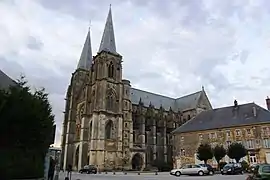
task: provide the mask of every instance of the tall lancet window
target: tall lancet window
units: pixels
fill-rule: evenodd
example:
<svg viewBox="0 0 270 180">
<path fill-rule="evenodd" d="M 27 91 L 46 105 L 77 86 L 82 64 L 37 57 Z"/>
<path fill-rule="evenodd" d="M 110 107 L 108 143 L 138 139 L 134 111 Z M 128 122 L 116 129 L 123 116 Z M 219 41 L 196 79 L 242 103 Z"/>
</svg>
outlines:
<svg viewBox="0 0 270 180">
<path fill-rule="evenodd" d="M 115 109 L 115 95 L 112 89 L 110 89 L 107 91 L 106 104 L 106 109 L 112 111 Z"/>
<path fill-rule="evenodd" d="M 112 120 L 110 120 L 106 123 L 105 128 L 105 139 L 112 139 L 113 124 Z"/>
<path fill-rule="evenodd" d="M 90 122 L 89 133 L 89 140 L 93 139 L 92 138 L 92 121 Z"/>
<path fill-rule="evenodd" d="M 111 61 L 108 67 L 108 77 L 110 78 L 114 78 L 114 66 L 112 62 Z"/>
</svg>

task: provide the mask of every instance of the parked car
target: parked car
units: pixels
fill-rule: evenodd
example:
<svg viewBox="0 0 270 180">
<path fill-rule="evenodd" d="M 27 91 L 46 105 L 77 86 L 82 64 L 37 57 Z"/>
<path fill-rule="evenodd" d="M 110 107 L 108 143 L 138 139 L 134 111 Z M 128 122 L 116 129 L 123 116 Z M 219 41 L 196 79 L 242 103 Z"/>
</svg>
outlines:
<svg viewBox="0 0 270 180">
<path fill-rule="evenodd" d="M 223 175 L 227 174 L 230 175 L 241 174 L 245 173 L 243 171 L 243 169 L 240 163 L 228 163 L 230 164 L 226 164 L 223 168 L 222 170 L 221 168 L 221 174 Z"/>
<path fill-rule="evenodd" d="M 198 175 L 202 176 L 209 173 L 208 169 L 206 168 L 208 167 L 203 167 L 199 165 L 190 164 L 186 164 L 188 165 L 185 165 L 178 169 L 175 169 L 171 170 L 170 174 L 175 176 L 188 175 Z"/>
<path fill-rule="evenodd" d="M 79 173 L 83 174 L 82 173 L 92 174 L 96 174 L 97 172 L 97 167 L 93 165 L 88 165 L 84 166 L 81 170 L 80 168 Z"/>
<path fill-rule="evenodd" d="M 208 169 L 208 175 L 213 175 L 215 171 L 214 170 L 214 169 L 211 165 L 207 164 L 199 164 L 200 166 L 205 167 Z"/>
<path fill-rule="evenodd" d="M 253 173 L 254 174 L 250 176 L 246 179 L 251 180 L 269 180 L 270 178 L 270 164 L 258 164 L 255 168 Z"/>
</svg>

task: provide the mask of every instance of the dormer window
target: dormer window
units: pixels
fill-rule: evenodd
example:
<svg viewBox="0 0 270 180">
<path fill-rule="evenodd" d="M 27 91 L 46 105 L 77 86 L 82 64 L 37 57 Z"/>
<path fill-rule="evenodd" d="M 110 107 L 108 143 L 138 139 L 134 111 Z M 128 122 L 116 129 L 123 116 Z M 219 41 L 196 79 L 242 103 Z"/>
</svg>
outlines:
<svg viewBox="0 0 270 180">
<path fill-rule="evenodd" d="M 226 132 L 227 137 L 230 137 L 231 136 L 231 132 L 229 130 L 227 131 Z"/>
<path fill-rule="evenodd" d="M 241 135 L 241 131 L 240 130 L 236 130 L 236 136 L 240 136 Z"/>
<path fill-rule="evenodd" d="M 109 78 L 113 78 L 114 76 L 114 66 L 112 62 L 111 61 L 108 67 L 108 76 Z"/>
</svg>

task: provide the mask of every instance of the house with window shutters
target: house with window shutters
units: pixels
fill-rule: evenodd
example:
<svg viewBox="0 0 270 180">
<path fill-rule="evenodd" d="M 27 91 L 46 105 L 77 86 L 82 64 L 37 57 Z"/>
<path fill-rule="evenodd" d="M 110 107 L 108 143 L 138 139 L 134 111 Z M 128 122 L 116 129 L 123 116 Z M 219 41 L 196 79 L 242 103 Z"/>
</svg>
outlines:
<svg viewBox="0 0 270 180">
<path fill-rule="evenodd" d="M 238 105 L 237 101 L 234 102 L 234 106 L 231 106 L 208 110 L 202 112 L 172 132 L 174 136 L 174 148 L 173 152 L 174 166 L 178 167 L 186 163 L 197 163 L 196 153 L 198 146 L 202 143 L 210 143 L 213 147 L 221 143 L 226 149 L 232 142 L 238 142 L 243 144 L 248 149 L 248 154 L 245 158 L 246 161 L 251 164 L 260 163 L 270 163 L 270 123 L 269 98 L 267 98 L 268 111 L 265 109 L 254 103 L 250 103 Z M 229 157 L 225 157 L 223 161 L 230 161 Z M 215 160 L 209 163 L 215 164 Z"/>
</svg>

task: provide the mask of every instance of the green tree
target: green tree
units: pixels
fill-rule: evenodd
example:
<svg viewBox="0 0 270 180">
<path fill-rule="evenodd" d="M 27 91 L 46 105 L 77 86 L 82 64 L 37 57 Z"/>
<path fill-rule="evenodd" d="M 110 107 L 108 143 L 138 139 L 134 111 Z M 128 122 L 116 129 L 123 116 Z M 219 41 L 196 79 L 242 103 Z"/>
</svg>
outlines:
<svg viewBox="0 0 270 180">
<path fill-rule="evenodd" d="M 247 151 L 245 147 L 242 144 L 238 143 L 234 143 L 232 144 L 228 147 L 227 154 L 231 159 L 235 159 L 237 163 L 239 162 L 241 158 L 245 157 L 247 155 Z"/>
<path fill-rule="evenodd" d="M 220 161 L 224 156 L 225 158 L 226 152 L 225 148 L 221 145 L 216 145 L 214 149 L 213 150 L 213 154 L 218 164 L 219 164 Z"/>
<path fill-rule="evenodd" d="M 207 143 L 203 143 L 205 144 L 202 144 L 198 147 L 197 152 L 197 158 L 202 161 L 204 161 L 205 164 L 208 162 L 206 161 L 213 158 L 213 152 L 211 146 Z"/>
<path fill-rule="evenodd" d="M 31 92 L 23 76 L 17 83 L 18 84 L 11 87 L 7 90 L 0 90 L 0 117 L 1 121 L 0 138 L 1 145 L 0 152 L 0 170 L 1 178 L 6 177 L 3 179 L 32 178 L 43 177 L 44 173 L 44 158 L 51 143 L 51 135 L 53 132 L 54 117 L 52 114 L 52 110 L 48 98 L 48 94 L 46 94 L 44 89 L 38 90 Z"/>
</svg>

